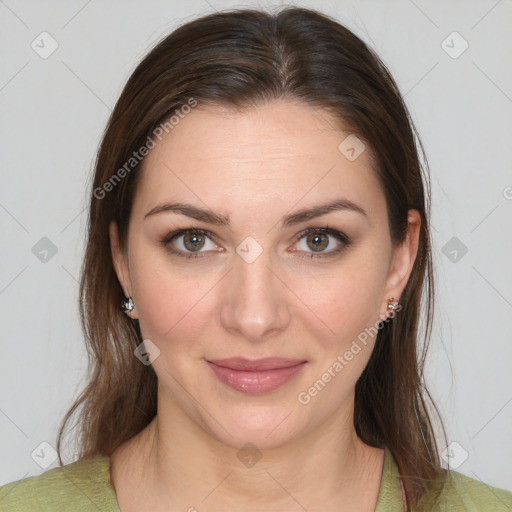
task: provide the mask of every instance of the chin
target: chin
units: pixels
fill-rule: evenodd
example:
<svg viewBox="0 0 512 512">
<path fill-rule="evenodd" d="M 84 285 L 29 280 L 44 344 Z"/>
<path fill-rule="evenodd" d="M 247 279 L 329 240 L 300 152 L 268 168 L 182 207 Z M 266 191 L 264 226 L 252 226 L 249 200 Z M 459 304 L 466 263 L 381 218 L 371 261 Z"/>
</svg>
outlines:
<svg viewBox="0 0 512 512">
<path fill-rule="evenodd" d="M 294 409 L 281 405 L 270 406 L 261 404 L 262 405 L 241 405 L 223 408 L 224 414 L 215 421 L 210 418 L 206 418 L 210 434 L 221 442 L 238 450 L 249 443 L 253 445 L 260 450 L 268 450 L 282 447 L 297 438 L 301 429 L 297 424 L 298 416 Z"/>
</svg>

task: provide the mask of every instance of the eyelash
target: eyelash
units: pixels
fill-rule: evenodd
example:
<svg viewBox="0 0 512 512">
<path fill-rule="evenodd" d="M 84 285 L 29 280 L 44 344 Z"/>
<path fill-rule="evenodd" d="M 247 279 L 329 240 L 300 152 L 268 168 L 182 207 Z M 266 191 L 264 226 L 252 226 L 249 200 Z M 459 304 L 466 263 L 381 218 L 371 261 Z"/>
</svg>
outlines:
<svg viewBox="0 0 512 512">
<path fill-rule="evenodd" d="M 299 256 L 308 259 L 325 258 L 337 256 L 340 253 L 352 243 L 349 237 L 344 233 L 328 227 L 322 228 L 309 228 L 300 233 L 296 238 L 295 244 L 312 233 L 322 233 L 334 237 L 340 244 L 336 248 L 325 253 L 311 253 L 307 252 Z M 211 232 L 197 228 L 183 229 L 170 233 L 160 240 L 161 245 L 171 254 L 190 259 L 197 259 L 205 256 L 204 252 L 184 252 L 170 247 L 169 244 L 175 239 L 189 233 L 196 233 L 208 237 L 211 241 L 213 236 Z"/>
</svg>

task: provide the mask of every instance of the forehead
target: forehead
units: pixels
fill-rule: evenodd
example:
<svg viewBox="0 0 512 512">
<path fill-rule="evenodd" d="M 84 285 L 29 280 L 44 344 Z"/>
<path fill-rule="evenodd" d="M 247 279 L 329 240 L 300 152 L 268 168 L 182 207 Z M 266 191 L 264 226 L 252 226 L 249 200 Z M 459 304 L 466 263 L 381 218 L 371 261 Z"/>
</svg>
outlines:
<svg viewBox="0 0 512 512">
<path fill-rule="evenodd" d="M 218 106 L 197 106 L 180 120 L 146 156 L 135 200 L 149 209 L 160 201 L 172 199 L 200 201 L 215 209 L 242 209 L 278 207 L 289 209 L 299 202 L 302 207 L 322 199 L 337 198 L 341 195 L 353 201 L 364 204 L 369 211 L 385 208 L 383 195 L 372 167 L 372 154 L 368 147 L 355 159 L 348 159 L 343 142 L 351 133 L 343 129 L 341 121 L 326 110 L 311 107 L 303 103 L 279 100 L 262 106 L 239 110 Z"/>
</svg>

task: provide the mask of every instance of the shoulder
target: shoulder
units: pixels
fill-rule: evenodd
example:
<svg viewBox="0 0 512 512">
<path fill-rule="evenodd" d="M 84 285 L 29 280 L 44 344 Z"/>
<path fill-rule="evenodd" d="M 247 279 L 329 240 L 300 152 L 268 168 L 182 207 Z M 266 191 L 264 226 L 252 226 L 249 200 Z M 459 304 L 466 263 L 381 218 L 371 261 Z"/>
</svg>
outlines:
<svg viewBox="0 0 512 512">
<path fill-rule="evenodd" d="M 448 471 L 444 471 L 442 475 L 445 479 L 442 490 L 437 497 L 433 504 L 428 493 L 421 502 L 420 510 L 429 510 L 459 512 L 480 512 L 485 511 L 502 512 L 510 512 L 512 509 L 512 492 L 502 489 L 490 486 L 482 482 L 452 470 Z"/>
<path fill-rule="evenodd" d="M 49 470 L 37 476 L 30 477 L 10 483 L 0 487 L 0 512 L 51 511 L 63 506 L 65 510 L 81 511 L 92 510 L 100 510 L 108 512 L 119 512 L 114 490 L 110 483 L 109 457 L 99 456 L 77 461 L 67 465 Z"/>
</svg>

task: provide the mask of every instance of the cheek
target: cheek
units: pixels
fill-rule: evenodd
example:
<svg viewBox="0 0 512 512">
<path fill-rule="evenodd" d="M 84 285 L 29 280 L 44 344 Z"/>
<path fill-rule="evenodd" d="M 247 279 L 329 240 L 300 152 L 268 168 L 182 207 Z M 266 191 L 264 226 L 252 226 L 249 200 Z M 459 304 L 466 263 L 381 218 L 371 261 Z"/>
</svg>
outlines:
<svg viewBox="0 0 512 512">
<path fill-rule="evenodd" d="M 199 272 L 195 275 L 189 271 L 181 273 L 162 257 L 151 255 L 149 252 L 139 258 L 136 255 L 133 259 L 132 283 L 134 299 L 141 329 L 143 336 L 162 346 L 172 341 L 174 349 L 178 349 L 180 344 L 185 346 L 189 340 L 197 338 L 200 334 L 205 332 L 207 321 L 211 319 L 211 300 L 218 277 Z"/>
<path fill-rule="evenodd" d="M 375 262 L 375 258 L 370 254 L 366 256 L 360 253 L 346 259 L 338 266 L 321 273 L 302 275 L 297 280 L 296 296 L 303 301 L 300 315 L 303 319 L 307 315 L 310 326 L 317 326 L 317 338 L 322 340 L 325 344 L 340 348 L 347 344 L 360 333 L 380 320 L 381 295 L 385 280 L 385 269 Z"/>
</svg>

